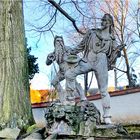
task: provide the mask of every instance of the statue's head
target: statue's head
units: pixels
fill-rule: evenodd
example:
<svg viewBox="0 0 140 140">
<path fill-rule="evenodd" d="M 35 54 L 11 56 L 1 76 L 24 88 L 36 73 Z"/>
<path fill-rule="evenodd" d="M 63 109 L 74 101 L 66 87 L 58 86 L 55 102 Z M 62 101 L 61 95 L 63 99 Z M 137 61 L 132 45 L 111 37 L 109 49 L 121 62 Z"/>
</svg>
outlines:
<svg viewBox="0 0 140 140">
<path fill-rule="evenodd" d="M 65 115 L 65 108 L 62 106 L 58 106 L 54 108 L 53 111 L 53 117 L 59 119 L 63 118 Z"/>
<path fill-rule="evenodd" d="M 54 39 L 54 46 L 58 45 L 62 45 L 63 44 L 64 46 L 64 41 L 62 36 L 58 36 L 56 35 Z"/>
<path fill-rule="evenodd" d="M 107 13 L 105 14 L 104 15 L 101 20 L 102 20 L 101 25 L 103 28 L 114 27 L 114 23 L 113 18 L 110 14 Z"/>
<path fill-rule="evenodd" d="M 65 50 L 64 41 L 62 36 L 55 36 L 54 41 L 54 47 L 55 51 L 54 49 L 55 54 L 56 62 L 59 64 L 63 62 L 63 56 L 65 52 Z"/>
</svg>

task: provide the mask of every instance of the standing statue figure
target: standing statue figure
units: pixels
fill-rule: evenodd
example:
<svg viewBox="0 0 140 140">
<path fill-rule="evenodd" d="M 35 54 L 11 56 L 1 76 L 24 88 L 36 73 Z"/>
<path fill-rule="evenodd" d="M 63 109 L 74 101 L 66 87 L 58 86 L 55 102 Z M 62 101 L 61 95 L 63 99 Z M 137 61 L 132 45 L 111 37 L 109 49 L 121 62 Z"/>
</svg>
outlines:
<svg viewBox="0 0 140 140">
<path fill-rule="evenodd" d="M 110 107 L 110 96 L 107 90 L 108 86 L 108 70 L 112 69 L 112 65 L 114 65 L 118 56 L 120 55 L 120 50 L 116 45 L 116 43 L 114 35 L 114 25 L 112 16 L 109 14 L 105 14 L 101 20 L 101 28 L 97 29 L 91 29 L 87 32 L 83 38 L 83 39 L 79 45 L 73 49 L 72 49 L 70 53 L 74 55 L 78 54 L 80 52 L 84 52 L 84 56 L 83 57 L 79 62 L 77 66 L 76 66 L 72 69 L 67 70 L 65 74 L 66 82 L 66 90 L 67 94 L 72 94 L 75 90 L 76 86 L 75 81 L 76 76 L 87 73 L 87 72 L 94 71 L 97 81 L 99 90 L 102 98 L 103 116 L 103 121 L 107 124 L 113 123 L 111 122 Z"/>
<path fill-rule="evenodd" d="M 56 72 L 56 76 L 54 78 L 51 82 L 52 85 L 54 86 L 58 93 L 58 97 L 61 103 L 66 104 L 67 100 L 68 97 L 66 97 L 65 91 L 63 89 L 60 84 L 61 81 L 65 79 L 65 75 L 66 71 L 72 67 L 73 67 L 73 63 L 72 65 L 68 64 L 65 60 L 69 54 L 69 52 L 70 48 L 69 48 L 64 45 L 64 41 L 62 36 L 55 36 L 54 41 L 54 51 L 52 53 L 48 54 L 46 62 L 46 65 L 50 65 L 51 64 L 55 61 L 56 61 L 59 67 L 59 71 L 57 72 Z M 81 101 L 83 101 L 87 100 L 85 96 L 85 94 L 81 86 L 76 80 L 75 78 L 76 90 L 76 91 L 80 96 Z M 70 95 L 72 96 L 68 96 L 70 97 L 73 99 L 74 95 Z M 56 69 L 54 70 L 56 71 Z M 70 101 L 70 98 L 69 99 Z"/>
</svg>

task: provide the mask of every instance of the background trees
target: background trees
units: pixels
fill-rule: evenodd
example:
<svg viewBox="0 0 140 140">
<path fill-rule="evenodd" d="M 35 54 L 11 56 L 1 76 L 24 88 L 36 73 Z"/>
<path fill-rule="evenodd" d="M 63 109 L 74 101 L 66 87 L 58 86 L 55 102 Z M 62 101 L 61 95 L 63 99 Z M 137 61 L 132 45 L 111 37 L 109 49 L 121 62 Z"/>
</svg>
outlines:
<svg viewBox="0 0 140 140">
<path fill-rule="evenodd" d="M 31 54 L 31 47 L 28 47 L 27 41 L 27 37 L 26 39 L 26 43 L 25 46 L 27 49 L 27 53 L 28 67 L 29 77 L 28 75 L 29 80 L 33 79 L 33 78 L 35 74 L 35 73 L 39 73 L 39 70 L 38 63 L 36 62 L 38 58 Z"/>
<path fill-rule="evenodd" d="M 22 0 L 7 0 L 5 1 L 0 1 L 0 128 L 10 127 L 14 127 L 23 128 L 24 126 L 29 124 L 30 120 L 32 120 L 31 111 L 31 107 L 29 97 L 29 86 L 28 73 L 27 54 L 25 44 L 25 39 L 24 24 L 23 13 Z"/>
</svg>

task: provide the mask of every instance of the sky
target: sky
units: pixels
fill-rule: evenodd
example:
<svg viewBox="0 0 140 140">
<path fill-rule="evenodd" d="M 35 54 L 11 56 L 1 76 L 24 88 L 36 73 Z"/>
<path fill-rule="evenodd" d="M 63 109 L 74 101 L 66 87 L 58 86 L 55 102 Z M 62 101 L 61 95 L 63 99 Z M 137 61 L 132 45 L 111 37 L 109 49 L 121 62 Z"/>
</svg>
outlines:
<svg viewBox="0 0 140 140">
<path fill-rule="evenodd" d="M 24 0 L 24 12 L 25 30 L 25 35 L 26 33 L 28 47 L 31 47 L 31 54 L 35 56 L 36 57 L 38 57 L 37 62 L 39 66 L 39 73 L 36 73 L 34 77 L 30 82 L 31 82 L 33 90 L 34 89 L 49 89 L 51 88 L 50 81 L 50 72 L 52 68 L 53 67 L 49 66 L 47 67 L 45 63 L 46 59 L 48 53 L 53 51 L 53 42 L 48 40 L 52 40 L 52 37 L 48 35 L 43 35 L 40 41 L 37 43 L 38 39 L 37 36 L 36 38 L 37 34 L 33 34 L 29 31 L 26 30 L 28 30 L 27 26 L 28 22 L 35 22 L 36 17 L 36 14 L 34 14 L 35 8 L 38 3 L 36 2 L 38 1 L 28 1 Z"/>
<path fill-rule="evenodd" d="M 29 25 L 30 21 L 32 23 L 38 22 L 36 21 L 40 15 L 41 11 L 40 11 L 36 8 L 38 4 L 38 0 L 32 1 L 34 0 L 28 1 L 30 0 L 24 0 L 24 14 L 25 26 L 26 36 L 28 40 L 27 45 L 32 48 L 31 53 L 32 54 L 36 56 L 34 57 L 38 57 L 37 63 L 39 64 L 39 74 L 35 74 L 34 78 L 31 80 L 32 86 L 35 89 L 45 89 L 52 88 L 50 82 L 52 78 L 52 76 L 50 75 L 54 75 L 54 73 L 52 74 L 53 66 L 46 66 L 45 62 L 48 54 L 53 51 L 54 48 L 53 43 L 53 38 L 52 34 L 48 32 L 42 35 L 41 40 L 37 43 L 38 40 L 37 35 L 36 33 L 33 34 L 32 32 L 28 31 L 29 29 L 27 25 Z M 68 24 L 68 22 L 65 18 L 65 21 L 61 20 L 60 21 L 58 26 L 57 24 L 57 30 L 59 34 L 55 33 L 58 35 L 63 35 L 64 38 L 65 36 L 63 31 L 62 31 L 64 24 Z M 110 71 L 109 74 L 109 86 L 114 86 L 114 71 Z M 127 83 L 127 81 L 123 79 L 121 83 L 120 81 L 118 86 L 126 85 Z M 97 87 L 97 83 L 94 75 L 94 79 L 91 87 Z M 83 78 L 79 77 L 78 80 L 81 84 L 83 87 Z M 66 39 L 65 44 L 68 46 L 67 40 Z M 71 26 L 70 24 L 69 28 Z M 63 83 L 62 83 L 63 85 L 65 84 Z M 140 68 L 139 66 L 138 69 Z M 135 1 L 137 0 L 133 0 Z M 44 20 L 43 22 L 45 22 Z"/>
</svg>

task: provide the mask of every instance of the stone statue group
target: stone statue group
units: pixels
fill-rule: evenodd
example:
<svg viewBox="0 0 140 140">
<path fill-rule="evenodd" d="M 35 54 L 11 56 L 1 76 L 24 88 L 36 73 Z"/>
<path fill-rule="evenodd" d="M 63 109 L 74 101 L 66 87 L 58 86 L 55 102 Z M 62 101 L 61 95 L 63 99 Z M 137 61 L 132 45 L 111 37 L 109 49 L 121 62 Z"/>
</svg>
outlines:
<svg viewBox="0 0 140 140">
<path fill-rule="evenodd" d="M 75 95 L 79 94 L 81 101 L 86 102 L 87 100 L 84 91 L 81 86 L 76 80 L 76 77 L 81 74 L 84 74 L 89 72 L 94 71 L 97 80 L 98 86 L 102 99 L 103 115 L 103 119 L 106 124 L 111 124 L 110 105 L 110 96 L 107 90 L 108 86 L 108 71 L 113 69 L 114 66 L 117 58 L 121 55 L 120 53 L 121 49 L 117 46 L 114 34 L 114 25 L 112 16 L 110 14 L 106 14 L 102 17 L 101 22 L 101 28 L 93 29 L 88 30 L 84 36 L 81 42 L 74 48 L 69 48 L 65 46 L 64 41 L 62 36 L 56 36 L 54 39 L 54 51 L 47 56 L 46 64 L 49 65 L 56 61 L 59 67 L 59 70 L 54 78 L 51 82 L 52 85 L 56 88 L 60 102 L 65 105 L 66 104 L 72 104 L 75 100 Z M 65 90 L 61 87 L 60 82 L 65 79 L 66 80 L 65 89 Z M 81 52 L 83 52 L 83 56 L 81 59 L 77 54 Z"/>
</svg>

